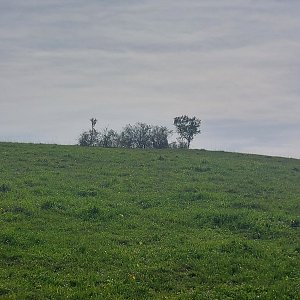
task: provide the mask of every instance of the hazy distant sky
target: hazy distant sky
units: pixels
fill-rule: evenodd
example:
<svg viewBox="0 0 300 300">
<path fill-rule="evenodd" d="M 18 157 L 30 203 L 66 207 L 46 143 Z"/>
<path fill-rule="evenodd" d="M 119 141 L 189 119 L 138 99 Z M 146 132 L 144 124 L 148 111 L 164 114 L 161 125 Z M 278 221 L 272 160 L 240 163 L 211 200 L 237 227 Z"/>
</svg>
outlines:
<svg viewBox="0 0 300 300">
<path fill-rule="evenodd" d="M 96 117 L 99 121 L 96 128 L 109 127 L 118 130 L 127 124 L 139 121 L 157 125 L 165 125 L 172 129 L 173 117 L 184 114 L 202 118 L 202 132 L 191 145 L 196 148 L 300 157 L 300 0 L 294 0 L 25 0 L 0 0 L 0 141 L 14 141 L 74 144 L 81 131 L 89 128 L 89 118 Z"/>
</svg>

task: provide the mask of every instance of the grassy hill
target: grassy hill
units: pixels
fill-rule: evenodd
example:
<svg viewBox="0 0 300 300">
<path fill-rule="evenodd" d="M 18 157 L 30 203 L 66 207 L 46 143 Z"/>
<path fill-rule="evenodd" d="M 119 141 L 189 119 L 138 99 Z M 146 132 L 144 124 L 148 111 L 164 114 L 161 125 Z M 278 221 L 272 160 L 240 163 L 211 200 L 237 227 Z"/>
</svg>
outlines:
<svg viewBox="0 0 300 300">
<path fill-rule="evenodd" d="M 300 299 L 300 160 L 263 156 L 192 150 L 143 150 L 88 148 L 69 146 L 0 143 L 0 298 L 7 299 L 256 299 Z"/>
</svg>

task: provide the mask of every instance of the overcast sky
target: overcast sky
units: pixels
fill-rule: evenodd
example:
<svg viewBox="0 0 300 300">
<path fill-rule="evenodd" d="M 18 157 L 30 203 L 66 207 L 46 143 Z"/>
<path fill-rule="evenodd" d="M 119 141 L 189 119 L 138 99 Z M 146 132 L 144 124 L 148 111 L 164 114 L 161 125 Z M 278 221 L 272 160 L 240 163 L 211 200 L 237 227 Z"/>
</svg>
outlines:
<svg viewBox="0 0 300 300">
<path fill-rule="evenodd" d="M 95 116 L 98 120 L 97 129 L 108 127 L 119 130 L 125 125 L 139 121 L 157 125 L 165 125 L 172 129 L 173 117 L 185 114 L 202 118 L 202 134 L 195 138 L 191 147 L 209 149 L 296 157 L 300 158 L 300 1 L 294 0 L 79 0 L 0 0 L 0 141 L 11 141 L 74 144 L 82 131 L 89 128 L 89 119 Z"/>
</svg>

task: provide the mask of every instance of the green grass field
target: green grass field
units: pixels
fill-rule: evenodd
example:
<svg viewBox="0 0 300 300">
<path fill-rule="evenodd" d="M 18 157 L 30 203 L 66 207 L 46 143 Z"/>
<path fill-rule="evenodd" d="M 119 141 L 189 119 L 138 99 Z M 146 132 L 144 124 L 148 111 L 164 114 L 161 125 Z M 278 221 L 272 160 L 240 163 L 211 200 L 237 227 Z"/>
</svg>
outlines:
<svg viewBox="0 0 300 300">
<path fill-rule="evenodd" d="M 67 146 L 0 143 L 0 299 L 300 299 L 300 160 L 274 157 L 193 150 L 144 150 L 87 148 L 75 146 Z"/>
</svg>

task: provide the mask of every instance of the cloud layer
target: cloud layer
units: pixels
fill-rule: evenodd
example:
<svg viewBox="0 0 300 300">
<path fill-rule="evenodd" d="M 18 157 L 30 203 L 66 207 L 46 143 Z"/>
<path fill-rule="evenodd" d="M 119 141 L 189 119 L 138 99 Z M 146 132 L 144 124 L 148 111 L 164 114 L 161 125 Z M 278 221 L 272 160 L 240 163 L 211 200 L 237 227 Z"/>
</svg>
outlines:
<svg viewBox="0 0 300 300">
<path fill-rule="evenodd" d="M 256 0 L 188 0 L 184 1 L 158 0 L 123 1 L 43 0 L 2 0 L 0 7 L 0 139 L 38 142 L 75 143 L 80 132 L 89 126 L 88 121 L 91 116 L 99 118 L 99 127 L 109 126 L 118 130 L 125 124 L 140 121 L 157 124 L 172 126 L 173 117 L 183 114 L 196 115 L 203 120 L 202 135 L 195 140 L 194 147 L 300 157 L 299 137 L 300 133 L 300 91 L 298 81 L 300 70 L 300 19 L 300 1 Z"/>
</svg>

